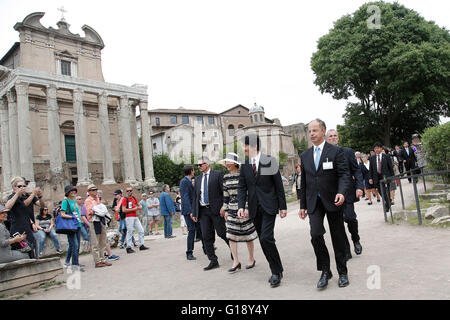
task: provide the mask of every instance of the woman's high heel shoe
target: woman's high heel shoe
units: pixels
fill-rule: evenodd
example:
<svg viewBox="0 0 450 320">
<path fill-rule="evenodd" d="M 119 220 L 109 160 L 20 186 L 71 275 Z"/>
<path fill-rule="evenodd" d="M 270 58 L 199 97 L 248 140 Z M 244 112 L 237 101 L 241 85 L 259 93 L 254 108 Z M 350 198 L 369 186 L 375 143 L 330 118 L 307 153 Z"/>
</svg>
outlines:
<svg viewBox="0 0 450 320">
<path fill-rule="evenodd" d="M 254 267 L 256 263 L 256 261 L 255 259 L 252 265 L 248 265 L 247 264 L 246 269 L 250 269 Z"/>
<path fill-rule="evenodd" d="M 238 264 L 238 265 L 233 268 L 229 269 L 228 271 L 229 273 L 233 273 L 237 271 L 239 269 L 240 271 L 241 267 L 241 263 Z"/>
</svg>

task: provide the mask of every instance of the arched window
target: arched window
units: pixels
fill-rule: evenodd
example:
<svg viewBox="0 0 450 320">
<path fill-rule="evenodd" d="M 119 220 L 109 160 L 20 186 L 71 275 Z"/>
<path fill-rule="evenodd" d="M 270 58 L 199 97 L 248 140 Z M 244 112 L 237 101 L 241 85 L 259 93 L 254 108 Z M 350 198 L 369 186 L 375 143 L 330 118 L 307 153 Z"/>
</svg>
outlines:
<svg viewBox="0 0 450 320">
<path fill-rule="evenodd" d="M 232 136 L 234 135 L 234 131 L 235 131 L 234 125 L 230 124 L 228 127 L 229 135 Z"/>
<path fill-rule="evenodd" d="M 254 115 L 254 121 L 257 122 L 258 122 L 258 118 L 257 115 Z"/>
</svg>

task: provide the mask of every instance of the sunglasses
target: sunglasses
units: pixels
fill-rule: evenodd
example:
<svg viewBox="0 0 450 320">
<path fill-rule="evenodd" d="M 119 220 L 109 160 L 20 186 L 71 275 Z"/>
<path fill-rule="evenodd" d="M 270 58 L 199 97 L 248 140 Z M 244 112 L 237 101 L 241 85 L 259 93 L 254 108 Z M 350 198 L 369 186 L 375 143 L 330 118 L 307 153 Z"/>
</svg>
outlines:
<svg viewBox="0 0 450 320">
<path fill-rule="evenodd" d="M 204 164 L 197 164 L 197 167 L 200 167 L 206 164 L 207 163 L 202 163 Z"/>
<path fill-rule="evenodd" d="M 132 192 L 134 190 L 126 190 L 126 192 Z"/>
<path fill-rule="evenodd" d="M 87 191 L 97 191 L 99 189 L 90 189 Z"/>
<path fill-rule="evenodd" d="M 26 187 L 26 185 L 17 185 L 17 188 L 22 188 Z"/>
</svg>

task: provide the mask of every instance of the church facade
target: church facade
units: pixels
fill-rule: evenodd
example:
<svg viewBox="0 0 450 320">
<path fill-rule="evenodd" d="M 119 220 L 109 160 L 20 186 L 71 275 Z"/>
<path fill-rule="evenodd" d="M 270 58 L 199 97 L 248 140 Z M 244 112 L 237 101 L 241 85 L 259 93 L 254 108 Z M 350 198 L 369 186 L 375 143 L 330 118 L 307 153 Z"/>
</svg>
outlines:
<svg viewBox="0 0 450 320">
<path fill-rule="evenodd" d="M 137 108 L 147 118 L 148 101 L 147 86 L 141 85 L 127 86 L 105 82 L 102 74 L 101 52 L 104 47 L 103 40 L 94 29 L 86 25 L 82 27 L 85 37 L 70 32 L 68 23 L 63 19 L 57 23 L 58 29 L 45 27 L 39 22 L 45 13 L 35 12 L 13 27 L 19 34 L 19 39 L 0 61 L 0 96 L 1 190 L 5 193 L 10 191 L 10 178 L 21 175 L 50 193 L 61 193 L 63 185 L 113 184 L 120 183 L 137 184 L 141 182 L 151 185 L 155 183 L 152 160 L 151 137 L 151 127 L 147 125 L 148 121 L 143 121 L 142 132 L 144 162 L 140 162 L 137 130 L 135 118 Z"/>
</svg>

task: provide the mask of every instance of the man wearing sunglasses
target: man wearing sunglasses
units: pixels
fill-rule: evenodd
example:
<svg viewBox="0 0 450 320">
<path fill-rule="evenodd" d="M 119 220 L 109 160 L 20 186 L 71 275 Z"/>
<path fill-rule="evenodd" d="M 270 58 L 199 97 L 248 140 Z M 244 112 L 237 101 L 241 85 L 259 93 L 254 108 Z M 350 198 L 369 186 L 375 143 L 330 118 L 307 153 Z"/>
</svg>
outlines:
<svg viewBox="0 0 450 320">
<path fill-rule="evenodd" d="M 224 213 L 221 209 L 223 205 L 223 176 L 222 172 L 210 169 L 209 159 L 205 157 L 199 159 L 197 165 L 201 173 L 195 178 L 194 191 L 194 198 L 192 208 L 192 220 L 195 222 L 200 221 L 201 230 L 203 238 L 204 247 L 211 264 L 204 268 L 205 271 L 217 268 L 219 267 L 218 259 L 215 253 L 214 243 L 215 239 L 215 231 L 229 246 L 229 242 L 226 236 L 226 229 L 224 217 Z"/>
<path fill-rule="evenodd" d="M 139 233 L 139 248 L 141 251 L 150 249 L 144 245 L 144 230 L 137 216 L 137 210 L 142 210 L 142 206 L 138 203 L 137 199 L 133 195 L 133 190 L 130 186 L 126 190 L 126 194 L 121 203 L 123 213 L 127 214 L 125 219 L 127 228 L 127 235 L 126 239 L 127 243 L 127 253 L 134 253 L 135 251 L 131 248 L 133 232 L 135 230 Z"/>
</svg>

